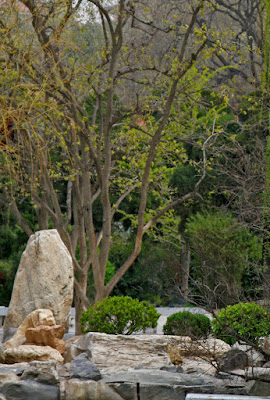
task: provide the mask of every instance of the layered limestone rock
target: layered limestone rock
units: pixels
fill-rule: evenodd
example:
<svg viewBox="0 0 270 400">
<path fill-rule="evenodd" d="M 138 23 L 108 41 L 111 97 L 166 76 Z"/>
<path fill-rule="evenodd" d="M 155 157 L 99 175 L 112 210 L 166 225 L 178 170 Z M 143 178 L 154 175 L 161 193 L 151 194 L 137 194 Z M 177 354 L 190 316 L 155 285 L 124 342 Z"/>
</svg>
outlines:
<svg viewBox="0 0 270 400">
<path fill-rule="evenodd" d="M 7 316 L 4 325 L 4 342 L 8 337 L 8 335 L 18 327 L 31 312 L 37 309 L 43 308 L 52 310 L 57 324 L 63 326 L 67 326 L 73 297 L 73 268 L 71 256 L 56 230 L 43 230 L 36 233 L 30 237 L 25 251 L 22 256 L 15 280 L 10 304 Z"/>
<path fill-rule="evenodd" d="M 94 364 L 100 369 L 104 371 L 114 370 L 128 365 L 130 368 L 143 367 L 153 367 L 157 368 L 174 364 L 181 365 L 183 355 L 202 357 L 209 357 L 216 360 L 229 350 L 230 346 L 219 340 L 210 339 L 203 341 L 193 341 L 188 337 L 184 337 L 165 335 L 109 335 L 101 333 L 94 333 L 92 332 L 80 337 L 72 343 L 67 351 L 64 355 L 65 361 L 69 362 L 79 354 L 85 352 Z"/>
<path fill-rule="evenodd" d="M 132 368 L 140 366 L 143 367 L 150 367 L 154 365 L 158 368 L 165 365 L 172 365 L 167 350 L 168 343 L 173 345 L 176 343 L 174 337 L 156 336 L 154 340 L 152 335 L 110 335 L 102 333 L 89 333 L 80 337 L 72 343 L 69 349 L 64 355 L 65 361 L 69 362 L 79 354 L 85 352 L 91 360 L 99 369 L 104 368 L 119 368 L 124 366 L 128 366 Z"/>
</svg>

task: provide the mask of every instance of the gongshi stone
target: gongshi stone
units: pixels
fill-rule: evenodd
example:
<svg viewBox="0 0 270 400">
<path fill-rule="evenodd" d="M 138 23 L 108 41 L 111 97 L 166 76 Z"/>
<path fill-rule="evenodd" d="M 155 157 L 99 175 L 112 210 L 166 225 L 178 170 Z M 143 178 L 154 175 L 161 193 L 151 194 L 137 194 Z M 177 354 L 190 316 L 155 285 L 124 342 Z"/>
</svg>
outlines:
<svg viewBox="0 0 270 400">
<path fill-rule="evenodd" d="M 45 230 L 37 232 L 29 238 L 26 249 L 22 255 L 14 283 L 13 290 L 8 312 L 5 321 L 3 329 L 4 329 L 3 341 L 7 340 L 10 332 L 14 333 L 19 326 L 30 313 L 34 310 L 43 308 L 52 310 L 57 325 L 67 326 L 73 297 L 73 268 L 71 256 L 56 229 L 51 230 Z"/>
</svg>

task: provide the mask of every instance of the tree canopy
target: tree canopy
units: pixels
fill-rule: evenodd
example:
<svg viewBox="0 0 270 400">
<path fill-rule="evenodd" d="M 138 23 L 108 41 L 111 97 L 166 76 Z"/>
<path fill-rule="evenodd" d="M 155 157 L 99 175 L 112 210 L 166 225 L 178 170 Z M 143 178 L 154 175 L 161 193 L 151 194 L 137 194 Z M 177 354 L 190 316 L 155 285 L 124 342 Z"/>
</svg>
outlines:
<svg viewBox="0 0 270 400">
<path fill-rule="evenodd" d="M 247 86 L 258 80 L 262 67 L 261 52 L 254 52 L 254 45 L 262 49 L 260 25 L 262 10 L 258 0 L 250 7 L 241 1 L 237 13 L 233 3 L 219 0 L 159 1 L 147 2 L 143 0 L 105 2 L 97 0 L 75 1 L 7 0 L 2 7 L 0 17 L 1 40 L 0 47 L 0 158 L 0 204 L 10 209 L 25 233 L 29 235 L 38 229 L 57 228 L 73 259 L 75 278 L 75 302 L 78 322 L 82 311 L 90 304 L 87 295 L 87 280 L 91 269 L 97 301 L 109 295 L 140 254 L 143 238 L 158 221 L 174 220 L 173 212 L 179 205 L 200 197 L 201 186 L 213 168 L 214 144 L 224 145 L 219 141 L 225 108 L 232 110 L 230 118 L 234 118 L 235 106 L 234 94 L 224 86 L 224 79 L 230 79 L 230 86 L 245 81 Z M 121 266 L 105 276 L 116 231 L 128 225 L 132 232 L 129 238 L 132 245 Z M 187 179 L 186 189 L 177 190 L 172 184 L 176 166 L 181 176 Z M 33 224 L 23 215 L 26 204 L 35 209 L 35 220 Z M 220 24 L 221 15 L 236 23 L 226 31 Z M 229 143 L 233 141 L 235 132 L 227 130 Z M 133 210 L 127 201 L 133 198 Z M 193 178 L 187 177 L 188 167 Z"/>
</svg>

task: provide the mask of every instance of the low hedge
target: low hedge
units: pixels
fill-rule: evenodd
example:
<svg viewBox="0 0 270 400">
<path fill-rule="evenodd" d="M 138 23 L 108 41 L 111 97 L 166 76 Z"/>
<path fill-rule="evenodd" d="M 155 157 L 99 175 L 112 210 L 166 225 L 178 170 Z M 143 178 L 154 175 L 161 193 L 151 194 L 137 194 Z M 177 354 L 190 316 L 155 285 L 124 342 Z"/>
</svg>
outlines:
<svg viewBox="0 0 270 400">
<path fill-rule="evenodd" d="M 188 311 L 184 311 L 173 314 L 167 318 L 167 321 L 163 328 L 164 334 L 168 335 L 189 336 L 194 339 L 205 338 L 210 331 L 211 325 L 211 321 L 207 316 L 200 314 L 194 314 Z"/>
<path fill-rule="evenodd" d="M 150 305 L 147 301 L 140 301 L 137 299 L 133 299 L 128 296 L 113 296 L 97 302 L 95 305 L 91 305 L 85 312 L 83 312 L 80 320 L 82 333 L 93 332 L 101 332 L 111 334 L 124 334 L 128 335 L 140 330 L 146 331 L 144 330 L 149 327 L 155 328 L 160 314 L 158 314 L 154 306 Z"/>
<path fill-rule="evenodd" d="M 241 338 L 243 340 L 247 340 L 255 344 L 257 344 L 260 337 L 267 336 L 270 334 L 270 314 L 261 306 L 255 303 L 240 303 L 224 308 L 217 314 L 218 320 L 213 318 L 212 325 L 212 332 L 214 336 L 232 345 Z"/>
</svg>

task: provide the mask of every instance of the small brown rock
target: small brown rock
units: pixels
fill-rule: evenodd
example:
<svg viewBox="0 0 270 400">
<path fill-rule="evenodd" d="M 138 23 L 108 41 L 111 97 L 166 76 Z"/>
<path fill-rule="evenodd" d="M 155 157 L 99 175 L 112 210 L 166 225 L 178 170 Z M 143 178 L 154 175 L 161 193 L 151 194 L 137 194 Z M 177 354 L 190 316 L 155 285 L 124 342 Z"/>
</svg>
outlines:
<svg viewBox="0 0 270 400">
<path fill-rule="evenodd" d="M 61 340 L 65 332 L 65 328 L 61 325 L 49 326 L 42 325 L 37 327 L 32 328 L 28 328 L 25 334 L 25 339 L 26 337 L 25 343 L 34 344 L 41 346 L 49 346 L 57 350 L 62 354 L 64 353 L 65 349 L 65 344 L 64 340 Z"/>
<path fill-rule="evenodd" d="M 168 353 L 170 357 L 171 361 L 174 365 L 182 365 L 181 349 L 177 346 L 171 345 L 169 343 L 168 348 Z"/>
</svg>

